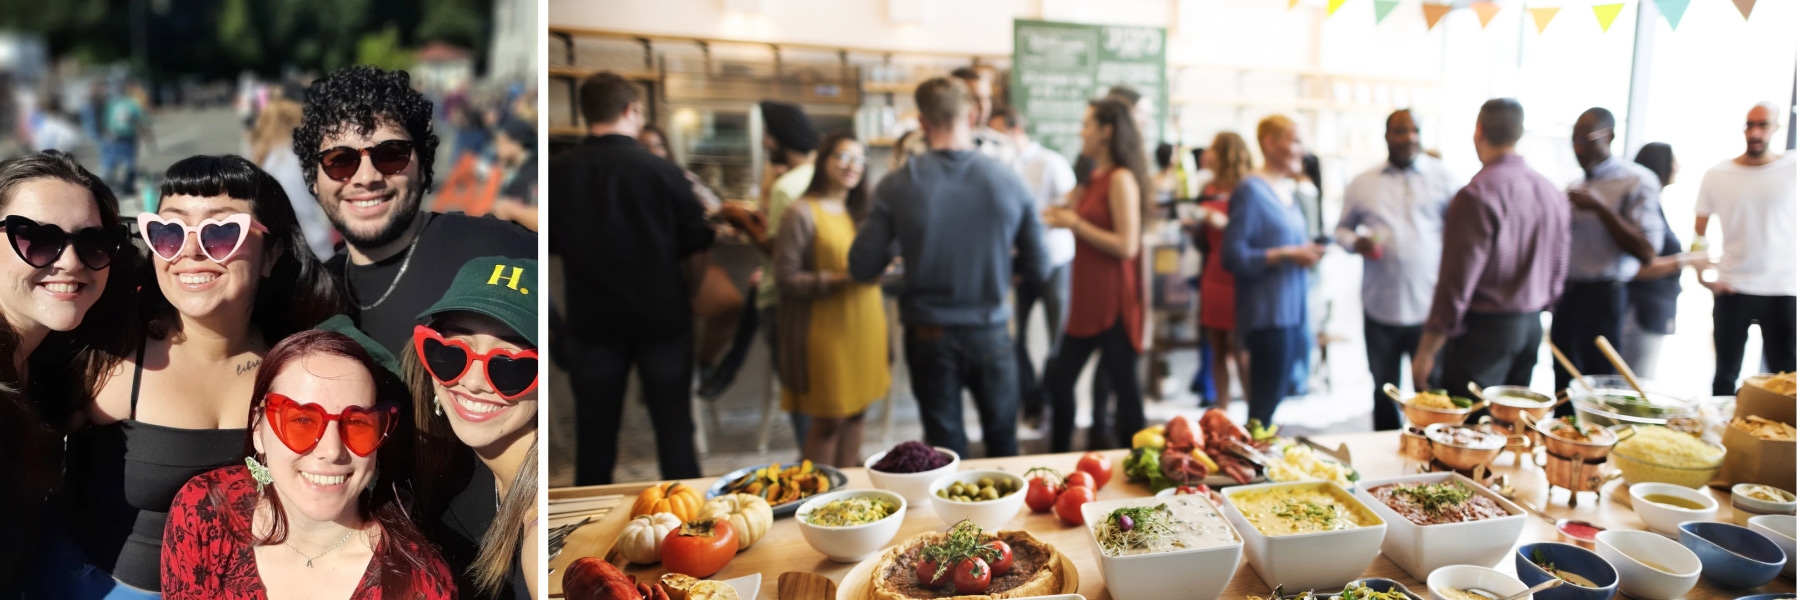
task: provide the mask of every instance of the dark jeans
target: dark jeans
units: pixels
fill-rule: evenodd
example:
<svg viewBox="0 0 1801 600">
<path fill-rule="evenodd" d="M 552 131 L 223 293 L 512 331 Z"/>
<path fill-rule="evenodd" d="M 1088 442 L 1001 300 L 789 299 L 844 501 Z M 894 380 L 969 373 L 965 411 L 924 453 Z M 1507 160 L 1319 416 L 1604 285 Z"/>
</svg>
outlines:
<svg viewBox="0 0 1801 600">
<path fill-rule="evenodd" d="M 1041 283 L 1024 277 L 1015 288 L 1015 318 L 1016 338 L 1014 344 L 1019 373 L 1019 386 L 1022 391 L 1021 400 L 1022 415 L 1042 416 L 1045 405 L 1046 392 L 1031 361 L 1027 346 L 1027 333 L 1033 306 L 1042 302 L 1044 321 L 1050 344 L 1045 363 L 1047 367 L 1055 358 L 1062 338 L 1069 298 L 1069 279 L 1070 265 L 1066 264 L 1052 268 L 1049 276 Z"/>
<path fill-rule="evenodd" d="M 1507 314 L 1466 313 L 1464 319 L 1465 333 L 1446 342 L 1440 357 L 1441 385 L 1448 391 L 1464 390 L 1465 395 L 1471 381 L 1481 387 L 1500 385 L 1529 386 L 1543 334 L 1543 327 L 1538 312 Z"/>
<path fill-rule="evenodd" d="M 1416 353 L 1423 330 L 1423 325 L 1405 326 L 1396 326 L 1384 324 L 1371 318 L 1366 314 L 1364 321 L 1364 335 L 1369 369 L 1375 384 L 1373 410 L 1374 428 L 1379 431 L 1398 430 L 1403 426 L 1401 410 L 1383 390 L 1385 384 L 1400 385 L 1402 363 Z"/>
<path fill-rule="evenodd" d="M 654 342 L 600 342 L 570 341 L 574 368 L 569 373 L 576 400 L 578 433 L 580 437 L 576 485 L 612 484 L 629 369 L 636 365 L 644 397 L 656 434 L 657 453 L 662 479 L 687 479 L 701 476 L 694 443 L 694 425 L 689 391 L 693 362 L 693 333 L 687 332 L 675 338 Z"/>
<path fill-rule="evenodd" d="M 1273 417 L 1279 404 L 1283 400 L 1291 386 L 1296 360 L 1304 358 L 1309 350 L 1305 325 L 1250 330 L 1244 334 L 1243 344 L 1250 361 L 1247 396 L 1249 417 L 1267 426 L 1273 424 Z"/>
<path fill-rule="evenodd" d="M 946 447 L 965 457 L 969 457 L 963 423 L 962 391 L 967 388 L 973 396 L 980 416 L 987 456 L 1017 456 L 1018 372 L 1006 324 L 985 326 L 948 326 L 910 325 L 906 327 L 905 351 L 913 390 L 918 402 L 927 445 Z"/>
<path fill-rule="evenodd" d="M 1750 324 L 1759 324 L 1764 343 L 1763 350 L 1768 369 L 1773 372 L 1793 372 L 1797 367 L 1796 341 L 1797 305 L 1795 296 L 1759 296 L 1743 294 L 1722 294 L 1715 297 L 1713 338 L 1716 351 L 1716 370 L 1712 385 L 1712 393 L 1717 396 L 1734 395 L 1737 389 L 1737 377 L 1741 368 Z"/>
<path fill-rule="evenodd" d="M 1118 413 L 1115 425 L 1115 439 L 1130 439 L 1133 434 L 1145 426 L 1143 399 L 1135 376 L 1138 354 L 1120 319 L 1113 327 L 1096 336 L 1084 338 L 1067 335 L 1061 348 L 1048 368 L 1046 385 L 1051 395 L 1052 423 L 1050 439 L 1051 452 L 1069 452 L 1071 448 L 1075 419 L 1075 383 L 1083 366 L 1097 349 L 1100 353 L 1100 360 L 1095 377 L 1107 372 L 1109 381 L 1117 382 Z M 1097 422 L 1094 427 L 1106 426 Z"/>
<path fill-rule="evenodd" d="M 1550 335 L 1551 342 L 1556 345 L 1578 370 L 1585 375 L 1610 375 L 1618 372 L 1594 342 L 1597 336 L 1604 337 L 1617 348 L 1621 345 L 1627 298 L 1625 284 L 1617 282 L 1573 282 L 1566 282 L 1565 291 L 1554 309 Z M 1561 390 L 1569 387 L 1572 377 L 1562 368 L 1554 370 L 1554 389 Z M 1566 403 L 1558 408 L 1560 415 L 1570 406 Z"/>
</svg>

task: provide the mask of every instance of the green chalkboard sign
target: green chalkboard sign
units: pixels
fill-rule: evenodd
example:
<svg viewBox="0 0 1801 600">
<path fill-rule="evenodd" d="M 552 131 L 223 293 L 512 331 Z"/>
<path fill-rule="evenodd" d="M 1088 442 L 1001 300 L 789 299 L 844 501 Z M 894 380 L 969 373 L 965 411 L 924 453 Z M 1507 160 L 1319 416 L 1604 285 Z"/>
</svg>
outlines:
<svg viewBox="0 0 1801 600">
<path fill-rule="evenodd" d="M 1088 101 L 1104 96 L 1111 86 L 1124 84 L 1133 87 L 1150 100 L 1150 131 L 1145 134 L 1147 146 L 1160 141 L 1167 108 L 1166 30 L 1159 28 L 1094 25 L 1015 19 L 1013 67 L 1009 101 L 1028 118 L 1028 135 L 1044 146 L 1074 160 L 1081 147 L 1079 132 Z"/>
</svg>

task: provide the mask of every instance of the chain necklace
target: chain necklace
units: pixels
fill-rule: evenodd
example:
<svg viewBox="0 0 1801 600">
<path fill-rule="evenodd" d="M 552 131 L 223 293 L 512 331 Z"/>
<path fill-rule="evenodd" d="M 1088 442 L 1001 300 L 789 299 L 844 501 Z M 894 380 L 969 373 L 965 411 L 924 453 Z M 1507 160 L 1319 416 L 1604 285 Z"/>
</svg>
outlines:
<svg viewBox="0 0 1801 600">
<path fill-rule="evenodd" d="M 406 250 L 406 256 L 394 278 L 390 283 L 387 289 L 374 303 L 367 305 L 357 304 L 360 310 L 365 311 L 372 310 L 383 303 L 392 293 L 398 287 L 398 283 L 402 280 L 408 268 L 415 249 L 423 235 L 423 227 L 421 227 Z M 344 282 L 354 299 L 356 295 L 354 288 L 351 284 L 348 272 L 351 264 L 347 255 L 344 268 Z"/>
<path fill-rule="evenodd" d="M 306 559 L 305 566 L 308 568 L 313 568 L 313 561 L 326 555 L 334 551 L 343 545 L 356 530 L 351 529 L 331 547 L 317 555 L 309 557 L 290 542 L 283 543 Z"/>
</svg>

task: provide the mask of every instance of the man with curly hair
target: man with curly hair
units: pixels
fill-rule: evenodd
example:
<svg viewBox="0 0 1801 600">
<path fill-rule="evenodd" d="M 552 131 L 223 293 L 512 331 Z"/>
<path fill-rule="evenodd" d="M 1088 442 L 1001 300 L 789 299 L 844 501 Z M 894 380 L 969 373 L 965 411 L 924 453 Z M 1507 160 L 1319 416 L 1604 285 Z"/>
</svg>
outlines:
<svg viewBox="0 0 1801 600">
<path fill-rule="evenodd" d="M 509 221 L 421 210 L 433 182 L 433 162 L 440 139 L 433 133 L 433 104 L 410 85 L 408 73 L 356 65 L 333 73 L 314 83 L 306 94 L 302 122 L 292 138 L 308 187 L 346 243 L 346 249 L 328 262 L 328 268 L 340 275 L 360 312 L 359 326 L 382 345 L 398 352 L 406 350 L 417 316 L 444 293 L 459 268 L 473 258 L 492 255 L 535 259 L 537 242 L 535 234 Z"/>
</svg>

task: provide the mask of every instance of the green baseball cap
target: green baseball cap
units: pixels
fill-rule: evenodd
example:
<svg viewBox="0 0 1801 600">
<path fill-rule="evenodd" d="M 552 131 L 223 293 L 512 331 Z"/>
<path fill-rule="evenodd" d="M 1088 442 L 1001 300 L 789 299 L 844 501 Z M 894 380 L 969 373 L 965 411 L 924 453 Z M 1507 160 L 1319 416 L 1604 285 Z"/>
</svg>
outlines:
<svg viewBox="0 0 1801 600">
<path fill-rule="evenodd" d="M 364 348 L 378 364 L 397 375 L 401 372 L 398 362 L 393 354 L 359 329 L 352 319 L 348 315 L 338 314 L 317 325 L 316 329 L 331 331 L 345 335 Z"/>
<path fill-rule="evenodd" d="M 494 318 L 515 331 L 534 347 L 538 346 L 537 315 L 537 294 L 532 290 L 538 282 L 538 261 L 531 259 L 491 256 L 473 259 L 461 267 L 442 298 L 418 316 L 418 321 L 425 322 L 435 315 L 453 311 L 468 311 Z"/>
</svg>

